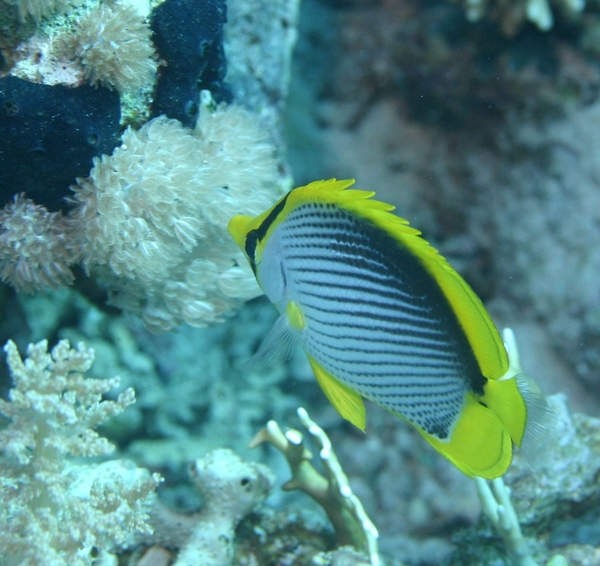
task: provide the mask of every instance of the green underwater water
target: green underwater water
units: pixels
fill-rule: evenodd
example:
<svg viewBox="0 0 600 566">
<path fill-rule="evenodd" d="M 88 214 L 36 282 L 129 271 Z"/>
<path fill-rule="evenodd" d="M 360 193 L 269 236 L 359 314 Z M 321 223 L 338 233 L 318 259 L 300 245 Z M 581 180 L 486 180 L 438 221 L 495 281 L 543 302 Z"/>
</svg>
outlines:
<svg viewBox="0 0 600 566">
<path fill-rule="evenodd" d="M 574 565 L 596 564 L 600 553 L 597 473 L 600 468 L 600 396 L 598 245 L 600 110 L 597 100 L 600 84 L 597 41 L 600 14 L 592 1 L 580 16 L 555 3 L 554 27 L 545 33 L 521 19 L 508 34 L 495 2 L 477 24 L 465 19 L 463 4 L 442 1 L 303 1 L 297 27 L 294 2 L 277 2 L 277 8 L 290 17 L 277 28 L 299 32 L 291 68 L 266 58 L 262 69 L 257 62 L 266 55 L 237 47 L 253 64 L 230 64 L 231 96 L 267 120 L 287 179 L 298 185 L 320 178 L 356 178 L 358 188 L 377 191 L 380 200 L 392 202 L 443 253 L 482 298 L 498 325 L 515 328 L 524 366 L 547 395 L 564 392 L 566 397 L 551 397 L 558 424 L 556 437 L 549 439 L 550 465 L 534 471 L 518 456 L 505 478 L 531 555 L 541 565 L 562 554 Z M 247 447 L 255 434 L 273 419 L 281 426 L 302 430 L 296 411 L 302 406 L 328 435 L 353 490 L 378 529 L 382 561 L 387 564 L 511 565 L 505 544 L 489 520 L 480 516 L 480 504 L 473 482 L 430 449 L 414 429 L 377 407 L 369 406 L 366 435 L 342 420 L 323 396 L 302 351 L 295 349 L 290 358 L 251 374 L 244 366 L 276 320 L 275 308 L 263 297 L 251 300 L 221 323 L 202 329 L 184 325 L 164 334 L 150 334 L 139 318 L 106 305 L 105 290 L 79 270 L 73 287 L 27 295 L 3 283 L 0 289 L 0 341 L 14 340 L 24 357 L 27 345 L 47 338 L 51 346 L 66 338 L 74 345 L 83 340 L 96 354 L 90 377 L 121 377 L 120 387 L 107 395 L 112 399 L 129 387 L 135 388 L 137 402 L 97 429 L 117 446 L 115 457 L 128 459 L 166 478 L 158 493 L 163 504 L 185 514 L 201 511 L 206 500 L 190 482 L 189 465 L 213 449 L 229 448 L 246 461 L 264 463 L 277 477 L 268 499 L 236 527 L 236 564 L 360 564 L 366 560 L 349 553 L 334 560 L 327 553 L 337 546 L 328 515 L 303 492 L 280 490 L 291 474 L 285 458 L 273 446 Z M 287 53 L 293 40 L 264 30 L 253 35 L 253 18 L 235 18 L 242 2 L 228 2 L 231 20 L 241 26 L 251 46 L 273 39 L 265 51 Z M 30 21 L 2 32 L 8 54 L 36 26 Z M 128 123 L 145 122 L 148 113 L 129 100 Z M 0 394 L 6 400 L 11 385 L 9 370 L 0 366 Z M 119 563 L 137 563 L 139 547 L 122 551 Z M 258 0 L 245 8 L 260 13 Z M 312 445 L 317 470 L 319 450 Z M 288 87 L 272 87 L 277 79 Z"/>
</svg>

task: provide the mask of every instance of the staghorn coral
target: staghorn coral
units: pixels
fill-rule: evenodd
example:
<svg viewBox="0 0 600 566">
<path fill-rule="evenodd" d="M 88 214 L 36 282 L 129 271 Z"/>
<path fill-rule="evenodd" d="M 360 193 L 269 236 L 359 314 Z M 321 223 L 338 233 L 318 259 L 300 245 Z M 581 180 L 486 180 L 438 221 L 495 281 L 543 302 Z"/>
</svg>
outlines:
<svg viewBox="0 0 600 566">
<path fill-rule="evenodd" d="M 492 487 L 484 479 L 476 477 L 475 481 L 483 512 L 503 540 L 506 547 L 506 551 L 513 566 L 537 566 L 537 563 L 532 556 L 526 540 L 523 536 L 517 515 L 510 498 L 510 490 L 506 485 L 501 477 L 491 481 Z M 567 566 L 567 560 L 561 555 L 556 555 L 548 562 L 548 566 Z"/>
<path fill-rule="evenodd" d="M 94 354 L 81 343 L 73 350 L 67 341 L 62 341 L 48 354 L 46 340 L 29 346 L 27 360 L 22 360 L 13 341 L 4 346 L 15 387 L 9 393 L 10 401 L 0 400 L 0 412 L 11 421 L 0 433 L 0 546 L 4 552 L 4 564 L 27 566 L 43 563 L 55 566 L 82 566 L 92 564 L 96 551 L 111 551 L 115 545 L 123 545 L 133 532 L 148 533 L 150 529 L 145 512 L 145 505 L 161 478 L 129 463 L 115 461 L 97 465 L 86 465 L 68 459 L 74 457 L 102 456 L 112 452 L 113 446 L 92 429 L 135 402 L 133 389 L 124 390 L 115 401 L 102 400 L 102 395 L 118 386 L 119 378 L 99 379 L 85 378 L 83 374 L 93 364 Z"/>
<path fill-rule="evenodd" d="M 112 6 L 100 5 L 86 11 L 76 22 L 75 31 L 74 50 L 83 67 L 86 79 L 93 85 L 100 84 L 109 88 L 114 88 L 121 93 L 145 86 L 152 86 L 156 77 L 157 63 L 151 38 L 151 31 L 149 25 L 133 6 L 125 3 L 117 3 Z"/>
<path fill-rule="evenodd" d="M 513 566 L 538 566 L 533 557 L 527 541 L 523 535 L 518 516 L 510 498 L 510 490 L 506 485 L 502 477 L 492 480 L 491 485 L 482 478 L 476 477 L 474 478 L 483 513 L 503 540 L 507 554 Z M 522 373 L 520 358 L 515 336 L 511 328 L 504 328 L 503 333 L 503 338 L 508 354 L 511 368 L 515 374 Z M 561 555 L 556 555 L 548 564 L 552 566 L 566 566 L 566 562 Z M 546 432 L 546 437 L 551 439 L 559 430 L 549 428 Z M 540 460 L 537 464 L 538 469 L 549 462 Z M 545 447 L 545 460 L 548 460 L 548 443 Z M 554 422 L 558 414 L 552 413 Z"/>
<path fill-rule="evenodd" d="M 477 489 L 483 510 L 479 523 L 458 534 L 454 539 L 457 548 L 445 563 L 449 566 L 468 566 L 472 564 L 512 564 L 516 566 L 532 566 L 545 564 L 549 566 L 565 566 L 569 564 L 593 564 L 597 562 L 597 530 L 592 525 L 596 523 L 599 495 L 597 478 L 600 467 L 600 420 L 580 414 L 570 415 L 564 394 L 549 396 L 548 401 L 556 416 L 556 438 L 548 438 L 547 449 L 551 457 L 546 465 L 534 471 L 518 453 L 503 480 L 495 480 L 491 487 L 483 480 L 477 480 Z"/>
<path fill-rule="evenodd" d="M 239 106 L 221 106 L 215 109 L 208 92 L 204 90 L 202 108 L 195 130 L 191 132 L 175 120 L 159 117 L 145 124 L 139 131 L 127 130 L 123 137 L 123 143 L 113 154 L 96 160 L 89 179 L 78 179 L 74 200 L 79 205 L 72 215 L 75 231 L 82 236 L 83 263 L 88 272 L 96 274 L 109 286 L 110 302 L 126 311 L 141 315 L 148 328 L 155 331 L 169 330 L 184 321 L 193 326 L 202 326 L 222 320 L 224 315 L 260 293 L 248 266 L 227 232 L 228 221 L 236 213 L 257 214 L 272 204 L 279 194 L 278 173 L 273 148 L 251 116 Z"/>
<path fill-rule="evenodd" d="M 299 431 L 291 429 L 284 433 L 275 421 L 270 421 L 265 428 L 258 432 L 250 443 L 250 447 L 255 447 L 265 442 L 272 444 L 285 456 L 292 472 L 292 478 L 283 486 L 284 490 L 301 490 L 308 494 L 324 508 L 334 528 L 338 545 L 351 545 L 368 556 L 371 566 L 378 566 L 380 562 L 378 550 L 378 530 L 366 513 L 359 499 L 354 493 L 332 447 L 331 442 L 326 433 L 311 419 L 304 408 L 300 408 L 296 411 L 303 425 L 319 446 L 319 456 L 326 473 L 326 478 L 318 472 L 311 463 L 312 453 L 307 449 L 302 435 Z"/>
<path fill-rule="evenodd" d="M 31 293 L 37 290 L 52 289 L 71 284 L 74 278 L 69 266 L 78 261 L 79 251 L 75 240 L 70 235 L 69 224 L 66 218 L 59 212 L 49 212 L 44 206 L 36 205 L 23 194 L 15 195 L 13 201 L 0 210 L 0 277 L 3 282 L 11 284 L 16 290 Z"/>
</svg>

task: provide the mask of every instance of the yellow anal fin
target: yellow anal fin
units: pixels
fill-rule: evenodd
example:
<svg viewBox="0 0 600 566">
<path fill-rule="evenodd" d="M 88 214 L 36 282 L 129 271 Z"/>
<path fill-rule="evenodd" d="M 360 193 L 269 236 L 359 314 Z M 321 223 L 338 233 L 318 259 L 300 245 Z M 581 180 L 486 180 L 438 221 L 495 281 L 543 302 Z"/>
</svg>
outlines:
<svg viewBox="0 0 600 566">
<path fill-rule="evenodd" d="M 423 437 L 440 453 L 449 460 L 468 476 L 473 477 L 477 476 L 487 479 L 494 479 L 503 475 L 512 461 L 512 447 L 510 435 L 498 418 L 492 411 L 477 401 L 474 396 L 469 395 L 464 406 L 458 421 L 453 428 L 449 440 L 443 441 L 419 429 Z"/>
<path fill-rule="evenodd" d="M 308 356 L 309 361 L 315 375 L 320 386 L 328 399 L 340 415 L 361 430 L 364 431 L 366 427 L 366 410 L 361 396 L 355 391 L 338 380 L 318 364 L 315 360 Z"/>
</svg>

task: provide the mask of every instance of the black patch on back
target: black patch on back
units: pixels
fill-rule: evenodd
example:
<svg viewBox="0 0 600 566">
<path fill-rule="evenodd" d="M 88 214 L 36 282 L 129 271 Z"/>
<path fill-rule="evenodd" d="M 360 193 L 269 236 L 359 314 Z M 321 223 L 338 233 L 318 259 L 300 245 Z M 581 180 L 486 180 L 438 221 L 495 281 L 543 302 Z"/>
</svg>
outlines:
<svg viewBox="0 0 600 566">
<path fill-rule="evenodd" d="M 344 246 L 346 255 L 355 243 L 361 246 L 354 248 L 355 262 L 359 263 L 364 255 L 360 250 L 364 245 L 374 254 L 372 258 L 377 260 L 381 265 L 379 273 L 393 279 L 396 287 L 404 293 L 408 293 L 414 302 L 433 309 L 439 319 L 451 346 L 457 353 L 463 368 L 464 376 L 473 392 L 480 397 L 484 394 L 484 386 L 487 382 L 487 378 L 483 376 L 473 350 L 463 329 L 449 301 L 437 282 L 427 270 L 421 260 L 383 229 L 366 219 L 361 218 L 341 209 L 354 226 L 349 239 L 336 245 Z M 443 439 L 443 431 L 437 429 L 434 434 Z M 354 262 L 349 258 L 350 264 Z"/>
</svg>

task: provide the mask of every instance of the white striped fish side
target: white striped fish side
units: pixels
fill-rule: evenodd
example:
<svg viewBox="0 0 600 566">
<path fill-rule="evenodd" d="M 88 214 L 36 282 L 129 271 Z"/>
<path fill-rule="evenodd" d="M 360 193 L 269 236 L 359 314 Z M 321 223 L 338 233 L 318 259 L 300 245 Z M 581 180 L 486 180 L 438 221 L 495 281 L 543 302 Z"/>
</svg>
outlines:
<svg viewBox="0 0 600 566">
<path fill-rule="evenodd" d="M 465 393 L 469 388 L 469 378 L 476 380 L 479 369 L 456 318 L 438 286 L 415 258 L 382 230 L 332 205 L 305 204 L 292 211 L 277 229 L 289 297 L 300 306 L 306 320 L 306 328 L 297 336 L 307 353 L 333 375 L 373 402 L 393 411 L 440 439 L 447 437 L 463 406 Z"/>
</svg>

